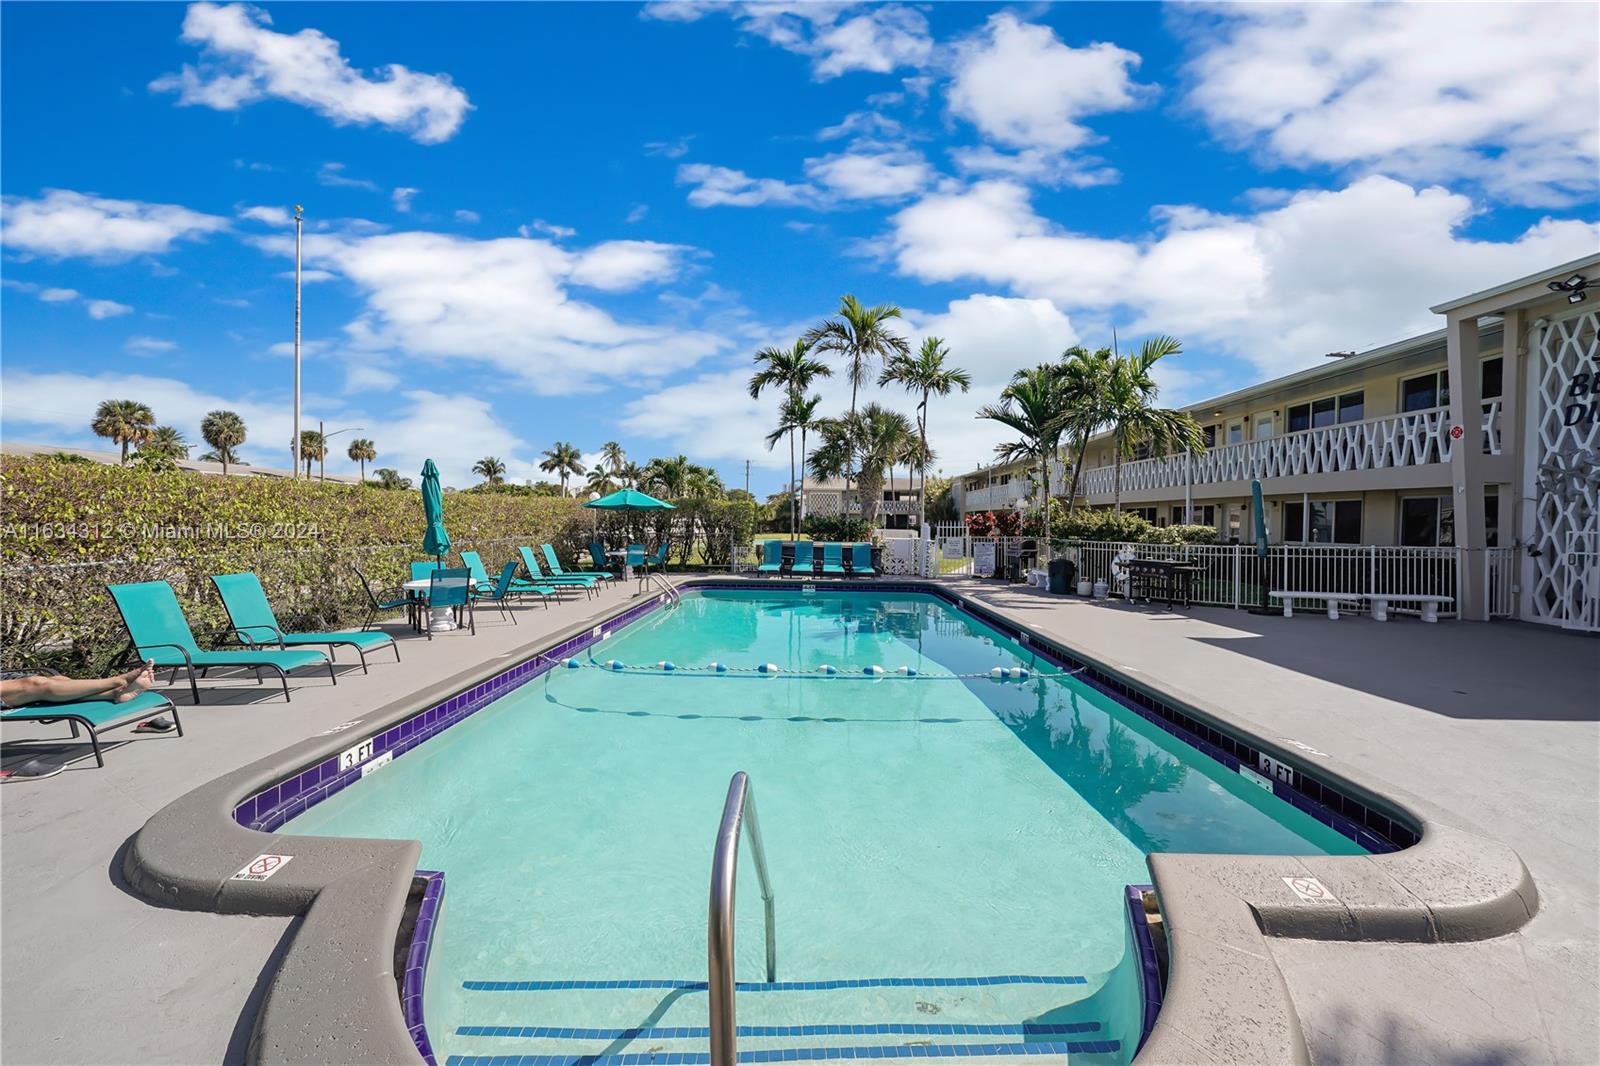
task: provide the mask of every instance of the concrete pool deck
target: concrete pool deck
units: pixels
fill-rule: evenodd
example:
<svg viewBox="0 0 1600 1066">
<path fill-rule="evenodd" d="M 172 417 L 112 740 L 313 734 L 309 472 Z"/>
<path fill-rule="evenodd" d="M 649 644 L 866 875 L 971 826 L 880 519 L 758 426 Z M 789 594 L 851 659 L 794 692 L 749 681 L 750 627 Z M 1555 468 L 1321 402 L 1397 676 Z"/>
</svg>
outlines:
<svg viewBox="0 0 1600 1066">
<path fill-rule="evenodd" d="M 1544 902 L 1537 918 L 1513 936 L 1475 943 L 1428 945 L 1269 940 L 1274 960 L 1285 975 L 1315 1062 L 1592 1062 L 1595 1056 L 1596 864 L 1596 642 L 1514 626 L 1260 618 L 1223 611 L 1170 612 L 1085 603 L 977 581 L 950 585 L 1014 620 L 1131 674 L 1160 677 L 1160 688 L 1177 696 L 1203 692 L 1233 720 L 1265 737 L 1309 745 L 1449 808 L 1488 837 L 1513 844 L 1533 870 Z M 121 883 L 122 847 L 154 810 L 216 776 L 577 621 L 620 608 L 627 593 L 614 591 L 601 600 L 522 610 L 515 630 L 487 611 L 477 639 L 460 634 L 404 641 L 404 664 L 374 664 L 372 676 L 301 684 L 291 705 L 246 685 L 232 698 L 260 705 L 207 703 L 185 715 L 186 738 L 143 737 L 108 752 L 105 771 L 87 767 L 3 790 L 4 1001 L 10 1019 L 0 1044 L 6 1062 L 209 1062 L 238 1060 L 250 1033 L 256 1004 L 298 919 L 220 916 L 150 907 Z"/>
</svg>

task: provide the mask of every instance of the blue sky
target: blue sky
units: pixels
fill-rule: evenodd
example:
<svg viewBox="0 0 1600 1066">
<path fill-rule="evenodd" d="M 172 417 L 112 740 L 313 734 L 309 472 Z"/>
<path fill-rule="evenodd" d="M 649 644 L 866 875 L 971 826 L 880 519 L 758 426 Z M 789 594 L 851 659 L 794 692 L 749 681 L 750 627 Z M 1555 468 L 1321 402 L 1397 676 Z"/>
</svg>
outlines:
<svg viewBox="0 0 1600 1066">
<path fill-rule="evenodd" d="M 381 464 L 412 473 L 428 455 L 460 486 L 477 457 L 499 455 L 522 480 L 557 439 L 592 453 L 614 438 L 638 461 L 683 451 L 740 485 L 749 458 L 754 489 L 773 491 L 787 475 L 787 453 L 763 447 L 778 402 L 743 395 L 752 353 L 826 317 L 844 292 L 905 307 L 908 336 L 941 335 L 977 385 L 933 410 L 933 443 L 947 474 L 985 460 L 1000 436 L 972 416 L 1018 367 L 1054 357 L 1065 345 L 1172 332 L 1186 348 L 1164 373 L 1164 400 L 1180 403 L 1438 326 L 1427 305 L 1595 251 L 1600 29 L 1589 5 L 1242 6 L 898 4 L 680 4 L 317 5 L 10 4 L 3 7 L 3 314 L 0 367 L 6 439 L 91 446 L 87 421 L 101 398 L 141 398 L 195 442 L 204 412 L 225 406 L 245 414 L 250 462 L 285 466 L 290 420 L 292 308 L 290 204 L 307 210 L 304 418 L 375 439 Z M 838 380 L 821 390 L 831 410 L 849 404 Z M 903 392 L 873 397 L 910 411 Z"/>
</svg>

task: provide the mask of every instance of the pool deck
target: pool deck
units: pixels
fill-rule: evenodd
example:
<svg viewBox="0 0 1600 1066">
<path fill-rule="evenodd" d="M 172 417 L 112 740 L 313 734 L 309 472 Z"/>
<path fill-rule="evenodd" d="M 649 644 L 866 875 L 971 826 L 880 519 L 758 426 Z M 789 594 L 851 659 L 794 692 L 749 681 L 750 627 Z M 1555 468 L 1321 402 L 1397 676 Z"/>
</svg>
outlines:
<svg viewBox="0 0 1600 1066">
<path fill-rule="evenodd" d="M 1316 1063 L 1592 1063 L 1600 1060 L 1595 1004 L 1600 994 L 1600 707 L 1600 641 L 1516 625 L 1269 617 L 1212 609 L 1177 611 L 1091 603 L 988 582 L 954 581 L 948 586 L 1027 626 L 1178 697 L 1225 710 L 1228 719 L 1267 738 L 1308 745 L 1452 812 L 1461 824 L 1514 847 L 1532 870 L 1540 895 L 1539 915 L 1514 935 L 1474 943 L 1394 944 L 1268 939 Z M 241 1061 L 262 995 L 301 918 L 215 915 L 153 907 L 131 893 L 120 872 L 127 842 L 155 811 L 213 778 L 583 620 L 615 611 L 629 601 L 627 589 L 557 607 L 520 609 L 516 628 L 483 611 L 478 635 L 404 636 L 399 666 L 376 654 L 368 677 L 346 672 L 337 687 L 313 676 L 296 685 L 292 704 L 265 686 L 205 684 L 206 702 L 185 714 L 186 737 L 143 736 L 110 746 L 103 771 L 83 759 L 52 779 L 0 786 L 0 912 L 5 946 L 0 991 L 8 1022 L 0 1032 L 0 1058 L 9 1063 L 209 1063 Z M 47 732 L 41 726 L 7 725 L 6 740 Z"/>
</svg>

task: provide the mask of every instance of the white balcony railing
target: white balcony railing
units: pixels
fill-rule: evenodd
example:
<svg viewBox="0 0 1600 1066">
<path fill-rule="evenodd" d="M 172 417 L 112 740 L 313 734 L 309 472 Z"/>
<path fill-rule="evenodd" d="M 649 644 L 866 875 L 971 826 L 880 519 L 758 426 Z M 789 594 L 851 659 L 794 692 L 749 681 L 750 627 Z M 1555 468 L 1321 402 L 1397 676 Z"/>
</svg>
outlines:
<svg viewBox="0 0 1600 1066">
<path fill-rule="evenodd" d="M 1121 466 L 1122 493 L 1167 489 L 1181 490 L 1187 484 L 1197 485 L 1410 466 L 1449 462 L 1453 444 L 1447 406 L 1396 415 L 1384 416 L 1210 449 L 1200 457 L 1172 456 L 1128 462 Z M 1091 499 L 1115 495 L 1115 468 L 1110 465 L 1083 471 L 1082 492 Z M 1485 403 L 1481 429 L 1483 449 L 1487 454 L 1500 454 L 1500 402 Z"/>
<path fill-rule="evenodd" d="M 1013 507 L 1016 501 L 1032 497 L 1034 490 L 1031 479 L 1014 479 L 1005 484 L 996 484 L 973 490 L 966 491 L 963 496 L 963 510 L 968 511 L 992 510 Z"/>
</svg>

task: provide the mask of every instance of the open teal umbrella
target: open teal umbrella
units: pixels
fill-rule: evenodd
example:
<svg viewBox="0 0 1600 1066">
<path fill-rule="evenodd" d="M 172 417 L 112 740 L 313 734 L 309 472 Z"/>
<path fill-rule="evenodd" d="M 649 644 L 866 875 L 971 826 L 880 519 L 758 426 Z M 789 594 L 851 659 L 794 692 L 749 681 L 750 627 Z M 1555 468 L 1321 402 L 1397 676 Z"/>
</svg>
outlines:
<svg viewBox="0 0 1600 1066">
<path fill-rule="evenodd" d="M 433 555 L 439 563 L 452 546 L 449 535 L 443 524 L 443 501 L 438 469 L 433 460 L 427 459 L 421 473 L 422 479 L 421 490 L 426 529 L 423 545 L 425 553 Z"/>
<path fill-rule="evenodd" d="M 587 508 L 620 512 L 676 509 L 675 505 L 648 495 L 633 489 L 622 489 L 595 500 L 587 502 L 583 506 Z"/>
</svg>

